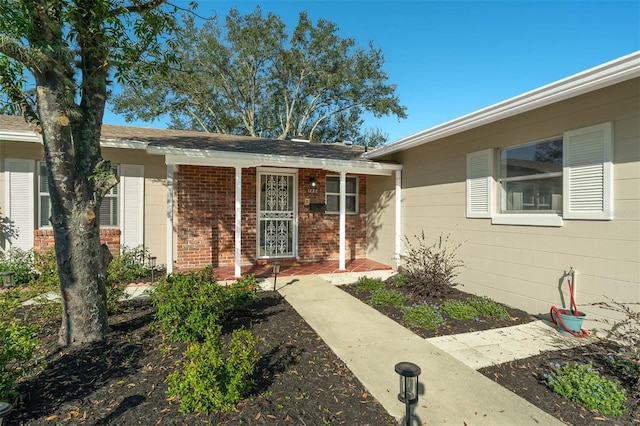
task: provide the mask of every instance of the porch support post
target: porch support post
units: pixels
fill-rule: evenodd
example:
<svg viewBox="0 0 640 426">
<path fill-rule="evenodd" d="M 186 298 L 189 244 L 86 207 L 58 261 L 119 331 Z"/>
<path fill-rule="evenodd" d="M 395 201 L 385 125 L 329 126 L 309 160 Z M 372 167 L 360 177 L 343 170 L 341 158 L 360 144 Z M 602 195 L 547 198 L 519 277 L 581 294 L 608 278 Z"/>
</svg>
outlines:
<svg viewBox="0 0 640 426">
<path fill-rule="evenodd" d="M 402 234 L 401 236 L 402 228 L 401 218 L 402 180 L 402 170 L 396 170 L 395 177 L 395 264 L 396 270 L 399 268 L 401 260 L 400 256 L 401 254 Z"/>
<path fill-rule="evenodd" d="M 235 168 L 235 273 L 234 271 L 235 277 L 241 277 L 241 253 L 242 245 L 241 247 L 242 215 L 242 194 L 241 190 L 242 186 L 242 168 L 237 166 Z"/>
<path fill-rule="evenodd" d="M 173 233 L 174 225 L 174 217 L 173 213 L 174 205 L 174 167 L 176 166 L 170 164 L 166 166 L 166 183 L 167 193 L 166 216 L 167 217 L 166 224 L 166 272 L 169 273 L 173 272 L 173 265 L 174 261 L 173 257 L 174 247 L 174 231 Z"/>
<path fill-rule="evenodd" d="M 345 260 L 346 256 L 346 172 L 342 171 L 340 173 L 340 211 L 339 234 L 339 270 L 346 270 Z"/>
</svg>

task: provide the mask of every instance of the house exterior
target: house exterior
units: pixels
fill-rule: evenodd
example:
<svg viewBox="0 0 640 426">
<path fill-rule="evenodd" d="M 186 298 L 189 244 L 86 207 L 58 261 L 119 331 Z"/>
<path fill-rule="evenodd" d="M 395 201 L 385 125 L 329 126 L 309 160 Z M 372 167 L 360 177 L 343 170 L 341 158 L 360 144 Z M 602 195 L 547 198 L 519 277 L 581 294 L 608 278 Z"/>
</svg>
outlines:
<svg viewBox="0 0 640 426">
<path fill-rule="evenodd" d="M 581 305 L 605 300 L 604 296 L 619 302 L 640 302 L 640 51 L 397 141 L 364 156 L 369 159 L 402 163 L 401 177 L 371 176 L 367 179 L 368 230 L 375 229 L 375 239 L 369 238 L 367 256 L 382 263 L 406 250 L 402 239 L 423 233 L 433 242 L 438 236 L 450 234 L 452 243 L 463 243 L 457 252 L 466 265 L 458 279 L 464 291 L 484 295 L 532 313 L 547 313 L 552 306 L 569 308 L 569 297 L 565 274 L 574 268 L 577 303 Z M 581 306 L 589 318 L 615 318 L 616 313 L 591 306 Z"/>
<path fill-rule="evenodd" d="M 206 266 L 235 266 L 236 276 L 241 276 L 241 266 L 275 261 L 297 263 L 337 260 L 342 269 L 348 260 L 366 258 L 366 185 L 368 175 L 390 175 L 402 167 L 398 164 L 379 162 L 361 158 L 364 149 L 347 144 L 312 144 L 302 141 L 285 141 L 193 132 L 104 125 L 101 142 L 103 158 L 111 161 L 121 181 L 105 198 L 100 210 L 101 238 L 114 253 L 124 246 L 132 248 L 142 246 L 170 271 L 202 268 Z M 49 202 L 41 137 L 29 129 L 21 117 L 0 116 L 0 217 L 3 221 L 1 244 L 4 251 L 13 248 L 46 250 L 53 245 L 53 236 L 49 220 Z"/>
</svg>

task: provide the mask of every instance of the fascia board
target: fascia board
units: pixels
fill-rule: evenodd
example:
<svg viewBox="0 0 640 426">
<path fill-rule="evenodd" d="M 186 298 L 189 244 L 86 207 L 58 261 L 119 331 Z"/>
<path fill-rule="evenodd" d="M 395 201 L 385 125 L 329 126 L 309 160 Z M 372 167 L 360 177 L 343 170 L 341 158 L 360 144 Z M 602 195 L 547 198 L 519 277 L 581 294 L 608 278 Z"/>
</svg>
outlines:
<svg viewBox="0 0 640 426">
<path fill-rule="evenodd" d="M 301 168 L 316 168 L 339 172 L 343 171 L 351 173 L 374 175 L 390 175 L 393 171 L 401 169 L 402 165 L 384 163 L 297 157 L 274 155 L 270 154 L 240 153 L 172 148 L 166 148 L 151 146 L 146 149 L 149 154 L 164 155 L 166 165 L 194 165 L 228 167 L 256 167 L 263 166 Z"/>
<path fill-rule="evenodd" d="M 635 78 L 640 77 L 640 51 L 634 53 L 536 89 L 466 115 L 399 140 L 379 149 L 363 154 L 364 158 L 374 159 L 411 148 L 488 124 L 526 112 L 587 93 Z"/>
<path fill-rule="evenodd" d="M 116 148 L 131 149 L 135 149 L 146 150 L 149 143 L 147 142 L 143 142 L 135 140 L 127 139 L 101 139 L 100 143 L 101 147 Z"/>
<path fill-rule="evenodd" d="M 42 143 L 42 139 L 41 135 L 31 132 L 2 131 L 0 129 L 0 140 L 7 141 L 25 142 L 29 142 Z"/>
</svg>

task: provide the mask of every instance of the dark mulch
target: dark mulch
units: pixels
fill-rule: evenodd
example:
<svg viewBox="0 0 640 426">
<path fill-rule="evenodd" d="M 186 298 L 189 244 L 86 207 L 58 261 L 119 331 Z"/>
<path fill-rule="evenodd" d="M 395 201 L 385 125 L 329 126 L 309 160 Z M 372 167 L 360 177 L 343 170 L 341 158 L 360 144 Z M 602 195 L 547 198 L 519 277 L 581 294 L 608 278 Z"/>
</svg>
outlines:
<svg viewBox="0 0 640 426">
<path fill-rule="evenodd" d="M 565 350 L 546 352 L 532 357 L 482 369 L 478 371 L 541 409 L 569 425 L 600 425 L 604 426 L 625 425 L 640 425 L 640 393 L 637 385 L 625 375 L 611 368 L 605 360 L 608 354 L 616 354 L 619 348 L 609 343 L 602 341 L 581 347 Z M 627 395 L 626 412 L 619 416 L 605 416 L 594 410 L 587 409 L 557 394 L 546 387 L 542 382 L 545 373 L 551 373 L 550 364 L 564 365 L 568 363 L 572 365 L 592 363 L 595 370 L 605 377 L 620 382 L 620 386 L 626 390 Z M 508 321 L 491 318 L 484 318 L 478 321 L 456 321 L 448 320 L 446 325 L 435 330 L 413 329 L 415 333 L 425 338 L 505 327 L 524 323 L 537 319 L 525 312 L 503 305 L 512 317 Z M 418 303 L 426 303 L 430 305 L 441 305 L 446 300 L 465 300 L 472 295 L 453 288 L 446 295 L 438 297 L 418 297 L 403 287 L 394 287 L 408 298 L 405 307 Z M 377 310 L 405 326 L 402 317 L 402 309 L 397 307 L 383 307 L 375 306 Z M 354 285 L 340 287 L 365 303 L 371 294 L 360 290 Z"/>
<path fill-rule="evenodd" d="M 162 339 L 161 335 L 150 328 L 154 309 L 149 303 L 130 303 L 129 311 L 111 318 L 112 331 L 104 342 L 70 349 L 61 349 L 56 346 L 58 321 L 44 322 L 39 336 L 42 342 L 37 352 L 38 367 L 32 380 L 21 383 L 18 389 L 23 397 L 8 419 L 10 425 L 185 425 L 208 424 L 212 425 L 265 424 L 318 425 L 322 424 L 375 425 L 393 425 L 398 424 L 369 393 L 357 379 L 287 302 L 275 292 L 259 293 L 251 309 L 237 313 L 226 322 L 226 332 L 242 326 L 261 336 L 260 350 L 262 357 L 257 366 L 254 391 L 234 412 L 214 415 L 183 414 L 179 412 L 179 401 L 167 399 L 165 377 L 175 369 L 185 347 Z M 34 322 L 37 316 L 33 311 L 30 316 Z"/>
</svg>

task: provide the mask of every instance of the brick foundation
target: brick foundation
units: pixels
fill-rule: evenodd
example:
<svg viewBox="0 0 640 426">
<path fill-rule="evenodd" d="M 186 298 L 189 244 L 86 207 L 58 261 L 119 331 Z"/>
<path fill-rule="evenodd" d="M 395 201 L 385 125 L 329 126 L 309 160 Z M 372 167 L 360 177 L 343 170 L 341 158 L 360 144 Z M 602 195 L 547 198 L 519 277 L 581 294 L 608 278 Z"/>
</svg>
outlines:
<svg viewBox="0 0 640 426">
<path fill-rule="evenodd" d="M 45 229 L 38 229 L 34 231 L 34 252 L 45 252 L 54 247 L 54 241 L 53 230 L 44 228 Z M 120 246 L 120 236 L 121 232 L 119 229 L 111 228 L 100 229 L 100 239 L 102 244 L 106 244 L 113 255 L 119 254 Z"/>
<path fill-rule="evenodd" d="M 176 188 L 177 210 L 176 220 L 177 232 L 177 249 L 176 270 L 200 269 L 208 265 L 216 267 L 234 265 L 235 247 L 235 168 L 181 165 L 176 175 Z M 298 175 L 298 258 L 287 261 L 305 263 L 339 259 L 339 215 L 312 210 L 310 205 L 305 205 L 305 199 L 309 199 L 310 204 L 323 204 L 325 200 L 326 171 L 314 169 L 300 169 Z M 242 169 L 242 219 L 241 264 L 246 265 L 256 264 L 257 240 L 256 230 L 257 210 L 256 183 L 257 173 L 255 168 Z M 366 258 L 366 178 L 360 175 L 359 180 L 359 214 L 346 216 L 346 259 Z M 316 193 L 308 193 L 310 177 L 314 177 L 318 184 Z"/>
</svg>

